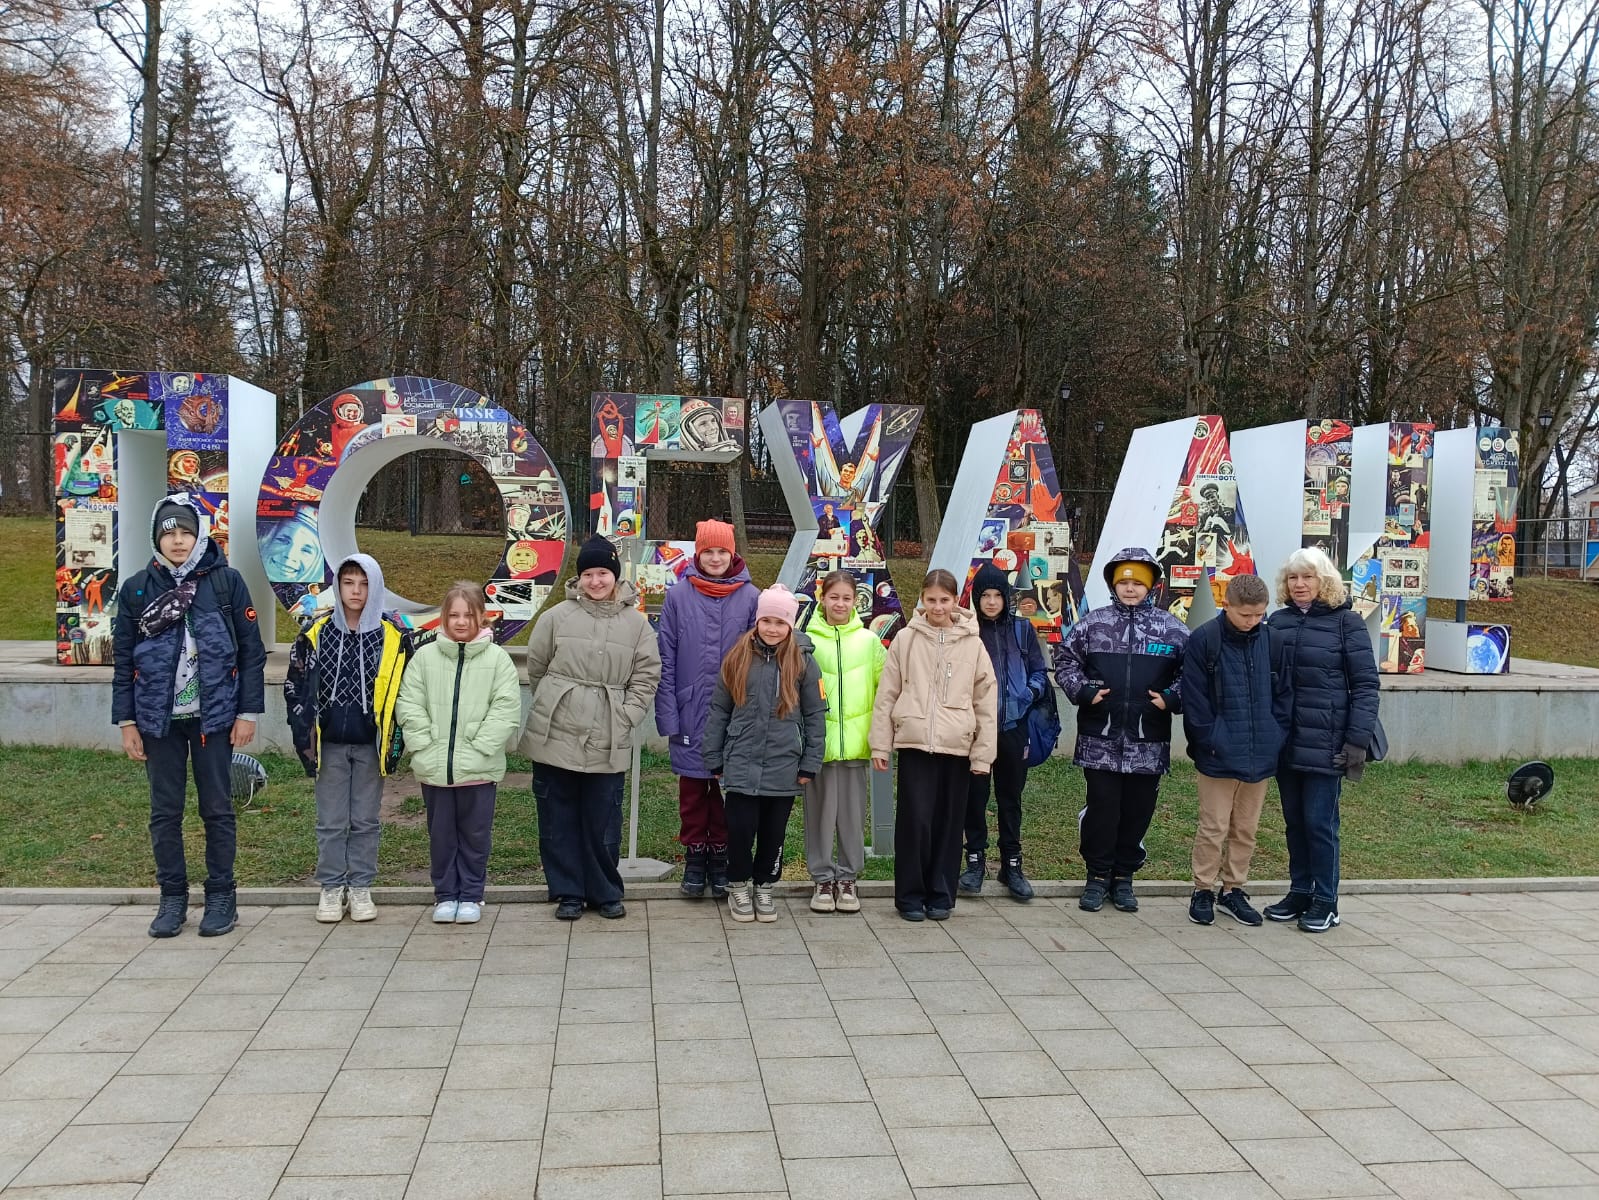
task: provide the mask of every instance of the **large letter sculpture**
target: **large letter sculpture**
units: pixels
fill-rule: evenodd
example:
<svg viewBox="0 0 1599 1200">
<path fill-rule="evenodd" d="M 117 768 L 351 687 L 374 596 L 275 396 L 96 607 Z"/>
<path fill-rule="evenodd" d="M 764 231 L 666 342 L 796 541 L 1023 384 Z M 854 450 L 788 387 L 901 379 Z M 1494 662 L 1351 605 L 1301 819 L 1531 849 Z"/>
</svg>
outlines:
<svg viewBox="0 0 1599 1200">
<path fill-rule="evenodd" d="M 1255 573 L 1254 559 L 1223 420 L 1218 416 L 1199 416 L 1135 430 L 1084 590 L 1091 607 L 1110 602 L 1102 571 L 1112 555 L 1127 545 L 1143 545 L 1153 551 L 1165 570 L 1165 581 L 1157 587 L 1156 601 L 1185 623 L 1203 620 L 1214 613 L 1232 576 Z"/>
<path fill-rule="evenodd" d="M 662 470 L 670 462 L 732 462 L 744 452 L 747 432 L 746 403 L 742 398 L 599 392 L 592 395 L 590 530 L 610 538 L 617 546 L 625 578 L 635 583 L 644 611 L 656 621 L 667 590 L 692 559 L 692 543 L 650 539 L 646 512 L 650 470 Z"/>
<path fill-rule="evenodd" d="M 796 532 L 779 577 L 800 599 L 801 625 L 816 603 L 819 580 L 829 571 L 842 568 L 856 576 L 857 611 L 864 623 L 886 642 L 904 621 L 902 606 L 891 579 L 878 527 L 924 410 L 918 406 L 873 403 L 840 420 L 830 404 L 783 399 L 766 405 L 758 419 L 795 522 Z"/>
<path fill-rule="evenodd" d="M 1375 611 L 1378 670 L 1389 673 L 1420 673 L 1424 668 L 1429 564 L 1434 425 L 1426 423 L 1380 423 L 1352 429 L 1350 504 L 1346 508 L 1351 590 L 1356 610 L 1369 619 Z M 1328 422 L 1310 422 L 1313 429 Z"/>
<path fill-rule="evenodd" d="M 932 567 L 949 570 L 962 582 L 964 595 L 979 565 L 991 562 L 1009 575 L 1018 600 L 1018 607 L 1051 642 L 1077 622 L 1083 593 L 1082 579 L 1073 554 L 1072 533 L 1042 418 L 1036 410 L 1024 409 L 994 417 L 972 426 L 931 560 Z"/>
<path fill-rule="evenodd" d="M 495 641 L 508 641 L 536 614 L 554 584 L 564 557 L 569 520 L 566 491 L 547 454 L 520 423 L 476 392 L 455 384 L 419 376 L 373 380 L 340 390 L 307 412 L 283 439 L 261 476 L 256 518 L 261 559 L 279 600 L 303 624 L 332 609 L 336 592 L 331 566 L 356 550 L 355 513 L 362 492 L 381 468 L 406 455 L 427 448 L 451 450 L 475 459 L 491 475 L 500 493 L 505 510 L 504 552 L 484 588 Z M 382 604 L 407 629 L 432 632 L 439 620 L 436 604 L 414 601 L 388 590 Z"/>
<path fill-rule="evenodd" d="M 53 483 L 56 523 L 56 658 L 61 665 L 109 664 L 112 654 L 111 628 L 121 575 L 141 568 L 151 556 L 151 516 L 161 495 L 185 490 L 196 498 L 207 517 L 204 532 L 226 552 L 230 543 L 250 548 L 254 540 L 254 481 L 258 478 L 275 432 L 276 400 L 269 392 L 228 376 L 205 374 L 57 370 L 54 375 Z M 253 550 L 232 556 L 259 609 L 263 638 L 273 641 L 275 605 Z"/>
</svg>

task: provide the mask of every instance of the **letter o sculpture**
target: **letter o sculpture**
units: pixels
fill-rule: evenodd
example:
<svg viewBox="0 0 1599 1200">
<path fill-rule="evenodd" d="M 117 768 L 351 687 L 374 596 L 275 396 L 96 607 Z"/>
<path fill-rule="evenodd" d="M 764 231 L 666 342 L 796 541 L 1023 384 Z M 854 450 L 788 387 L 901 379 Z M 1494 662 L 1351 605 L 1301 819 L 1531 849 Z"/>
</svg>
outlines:
<svg viewBox="0 0 1599 1200">
<path fill-rule="evenodd" d="M 547 453 L 520 423 L 478 393 L 456 384 L 429 378 L 403 376 L 344 387 L 305 413 L 280 443 L 262 478 L 257 511 L 257 536 L 266 576 L 279 600 L 303 626 L 332 610 L 337 595 L 333 566 L 357 549 L 355 526 L 356 503 L 381 468 L 424 447 L 466 454 L 485 468 L 500 491 L 505 514 L 504 553 L 484 588 L 495 641 L 507 642 L 533 618 L 556 581 L 564 556 L 570 522 L 566 490 Z M 407 629 L 430 632 L 438 625 L 439 608 L 385 590 L 383 609 Z"/>
</svg>

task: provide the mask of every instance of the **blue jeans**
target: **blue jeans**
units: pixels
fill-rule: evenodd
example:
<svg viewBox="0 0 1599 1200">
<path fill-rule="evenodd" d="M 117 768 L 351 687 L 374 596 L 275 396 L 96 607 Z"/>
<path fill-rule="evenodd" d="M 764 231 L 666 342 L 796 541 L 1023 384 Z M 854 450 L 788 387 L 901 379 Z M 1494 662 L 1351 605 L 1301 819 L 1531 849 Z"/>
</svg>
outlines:
<svg viewBox="0 0 1599 1200">
<path fill-rule="evenodd" d="M 1339 839 L 1339 802 L 1343 776 L 1283 769 L 1277 776 L 1285 827 L 1289 864 L 1290 890 L 1336 906 L 1340 864 Z"/>
</svg>

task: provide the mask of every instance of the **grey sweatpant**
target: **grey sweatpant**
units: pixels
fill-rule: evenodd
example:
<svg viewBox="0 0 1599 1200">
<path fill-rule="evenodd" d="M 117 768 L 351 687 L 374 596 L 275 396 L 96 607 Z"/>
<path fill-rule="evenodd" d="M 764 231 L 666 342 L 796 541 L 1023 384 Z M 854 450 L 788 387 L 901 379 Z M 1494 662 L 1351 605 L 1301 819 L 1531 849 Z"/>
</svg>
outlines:
<svg viewBox="0 0 1599 1200">
<path fill-rule="evenodd" d="M 864 864 L 864 827 L 870 780 L 870 764 L 865 761 L 836 761 L 824 763 L 818 775 L 804 789 L 803 827 L 807 869 L 817 883 L 857 879 Z M 838 844 L 837 858 L 832 854 L 835 832 Z"/>
<path fill-rule="evenodd" d="M 376 748 L 370 744 L 333 743 L 322 741 L 315 788 L 318 858 L 314 879 L 324 890 L 344 885 L 353 888 L 370 888 L 377 873 L 380 832 L 380 810 L 383 786 Z"/>
</svg>

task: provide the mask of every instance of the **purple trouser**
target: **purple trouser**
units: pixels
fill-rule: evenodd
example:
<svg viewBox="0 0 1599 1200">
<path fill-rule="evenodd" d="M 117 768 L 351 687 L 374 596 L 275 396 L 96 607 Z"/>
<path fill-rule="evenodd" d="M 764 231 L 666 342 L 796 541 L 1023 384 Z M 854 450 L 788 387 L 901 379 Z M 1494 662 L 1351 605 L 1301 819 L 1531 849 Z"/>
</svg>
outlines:
<svg viewBox="0 0 1599 1200">
<path fill-rule="evenodd" d="M 484 897 L 486 866 L 490 854 L 497 787 L 494 783 L 450 787 L 421 784 L 430 840 L 431 875 L 436 901 L 467 901 L 481 903 Z"/>
</svg>

